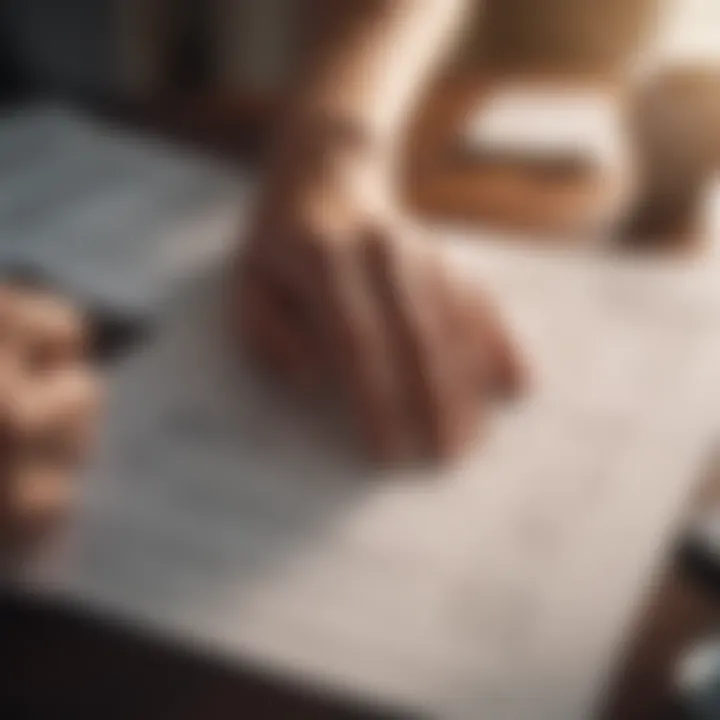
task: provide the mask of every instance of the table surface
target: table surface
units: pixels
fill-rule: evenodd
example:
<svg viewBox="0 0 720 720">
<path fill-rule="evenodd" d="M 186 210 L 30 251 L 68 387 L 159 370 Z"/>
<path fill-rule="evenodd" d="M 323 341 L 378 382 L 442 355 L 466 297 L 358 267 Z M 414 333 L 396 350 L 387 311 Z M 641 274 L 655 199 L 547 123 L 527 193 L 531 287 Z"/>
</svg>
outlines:
<svg viewBox="0 0 720 720">
<path fill-rule="evenodd" d="M 23 675 L 14 699 L 34 704 L 35 716 L 42 717 L 49 708 L 76 707 L 78 702 L 95 704 L 96 708 L 107 702 L 107 691 L 126 695 L 133 711 L 143 708 L 143 717 L 229 717 L 252 706 L 300 717 L 354 717 L 336 704 L 277 686 L 265 679 L 200 660 L 134 635 L 62 609 L 35 608 L 11 602 L 3 607 L 2 621 L 12 621 L 11 646 L 18 648 L 16 671 Z M 720 619 L 717 606 L 671 565 L 647 606 L 644 619 L 627 648 L 626 657 L 608 702 L 607 718 L 662 717 L 669 696 L 671 667 L 680 649 Z M 703 503 L 708 494 L 720 493 L 720 483 L 711 476 L 699 502 Z M 187 693 L 167 693 L 168 685 L 187 687 Z M 177 706 L 182 701 L 182 713 Z"/>
</svg>

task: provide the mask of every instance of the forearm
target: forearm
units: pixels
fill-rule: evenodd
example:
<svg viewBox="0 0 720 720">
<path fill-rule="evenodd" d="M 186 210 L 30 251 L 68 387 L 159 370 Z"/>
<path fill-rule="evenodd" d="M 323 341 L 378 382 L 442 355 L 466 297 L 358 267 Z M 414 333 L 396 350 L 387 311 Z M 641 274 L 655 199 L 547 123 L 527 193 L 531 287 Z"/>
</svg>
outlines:
<svg viewBox="0 0 720 720">
<path fill-rule="evenodd" d="M 298 98 L 300 109 L 307 111 L 319 110 L 342 117 L 351 117 L 364 125 L 369 132 L 383 138 L 397 134 L 405 123 L 419 93 L 431 73 L 454 40 L 469 2 L 465 0 L 351 0 L 346 3 L 335 3 L 335 12 L 343 15 L 336 20 L 333 36 L 322 42 L 308 68 L 309 77 L 305 78 L 304 89 Z"/>
<path fill-rule="evenodd" d="M 289 157 L 295 157 L 297 144 L 304 147 L 315 142 L 314 135 L 332 135 L 333 130 L 352 134 L 385 165 L 392 166 L 399 139 L 424 86 L 454 40 L 471 0 L 308 0 L 307 11 L 323 18 L 321 36 L 312 43 L 283 118 L 278 139 L 279 163 L 286 163 Z"/>
</svg>

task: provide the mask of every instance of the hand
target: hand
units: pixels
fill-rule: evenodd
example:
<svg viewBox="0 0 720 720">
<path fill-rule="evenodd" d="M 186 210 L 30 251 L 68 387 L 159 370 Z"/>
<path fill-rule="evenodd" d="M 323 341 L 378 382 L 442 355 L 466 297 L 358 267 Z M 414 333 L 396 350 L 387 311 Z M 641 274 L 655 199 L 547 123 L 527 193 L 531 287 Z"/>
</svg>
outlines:
<svg viewBox="0 0 720 720">
<path fill-rule="evenodd" d="M 99 383 L 88 362 L 86 352 L 87 334 L 83 318 L 70 303 L 46 291 L 27 286 L 7 284 L 0 286 L 0 537 L 3 546 L 16 544 L 32 537 L 58 516 L 71 496 L 73 476 L 89 446 L 100 402 Z"/>
<path fill-rule="evenodd" d="M 340 389 L 372 454 L 381 461 L 453 456 L 474 436 L 494 397 L 517 392 L 524 382 L 524 371 L 495 311 L 485 295 L 449 270 L 438 249 L 394 209 L 389 192 L 377 192 L 386 185 L 373 176 L 372 163 L 363 162 L 362 137 L 352 135 L 354 142 L 337 143 L 337 133 L 328 153 L 307 153 L 316 163 L 295 162 L 290 182 L 280 183 L 281 190 L 263 204 L 257 227 L 240 253 L 237 316 L 245 348 L 265 367 L 284 380 L 307 389 L 320 386 Z"/>
</svg>

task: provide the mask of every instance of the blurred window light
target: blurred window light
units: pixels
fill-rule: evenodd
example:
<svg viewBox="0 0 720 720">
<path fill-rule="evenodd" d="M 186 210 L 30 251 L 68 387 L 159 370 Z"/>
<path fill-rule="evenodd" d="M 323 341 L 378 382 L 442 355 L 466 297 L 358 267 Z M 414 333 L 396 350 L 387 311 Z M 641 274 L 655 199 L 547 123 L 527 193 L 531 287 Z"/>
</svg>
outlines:
<svg viewBox="0 0 720 720">
<path fill-rule="evenodd" d="M 666 11 L 659 37 L 661 58 L 669 62 L 696 62 L 711 63 L 720 62 L 720 2 L 716 0 L 665 0 Z"/>
</svg>

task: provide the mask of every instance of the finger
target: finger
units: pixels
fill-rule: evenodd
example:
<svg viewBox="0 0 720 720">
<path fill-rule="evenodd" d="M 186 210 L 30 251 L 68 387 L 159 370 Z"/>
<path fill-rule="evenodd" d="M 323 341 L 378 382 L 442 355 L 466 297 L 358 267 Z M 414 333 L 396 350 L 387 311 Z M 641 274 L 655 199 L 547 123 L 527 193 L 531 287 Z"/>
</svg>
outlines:
<svg viewBox="0 0 720 720">
<path fill-rule="evenodd" d="M 498 330 L 488 324 L 489 312 L 483 296 L 474 288 L 459 278 L 452 288 L 444 287 L 438 292 L 444 292 L 446 300 L 444 305 L 449 313 L 448 323 L 449 331 L 454 334 L 454 342 L 461 350 L 462 371 L 467 383 L 467 391 L 484 400 L 494 397 L 498 394 L 496 335 Z"/>
<path fill-rule="evenodd" d="M 18 385 L 11 404 L 9 420 L 12 437 L 23 452 L 30 453 L 70 464 L 77 464 L 89 450 L 95 431 L 102 402 L 102 389 L 99 377 L 88 367 L 82 364 L 78 364 L 41 378 L 33 378 Z"/>
<path fill-rule="evenodd" d="M 293 311 L 270 283 L 257 276 L 246 276 L 240 294 L 241 332 L 248 349 L 258 360 L 299 389 L 309 390 L 317 381 L 317 368 L 307 333 L 299 326 L 298 319 L 293 316 Z"/>
<path fill-rule="evenodd" d="M 442 457 L 450 457 L 458 455 L 483 433 L 487 409 L 486 394 L 478 391 L 478 372 L 485 363 L 489 366 L 489 351 L 480 340 L 476 327 L 474 336 L 461 324 L 464 307 L 456 278 L 452 277 L 439 252 L 427 256 L 424 267 L 424 283 L 427 287 L 424 296 L 432 299 L 432 308 L 436 318 L 435 326 L 430 329 L 434 333 L 433 347 L 435 354 L 435 363 L 440 367 L 440 382 L 444 384 L 440 391 L 440 398 L 445 404 L 446 419 L 438 418 L 437 422 L 445 424 L 438 427 L 438 454 Z"/>
<path fill-rule="evenodd" d="M 45 462 L 29 456 L 20 459 L 16 465 L 14 478 L 11 483 L 13 488 L 12 511 L 15 518 L 25 522 L 53 516 L 68 505 L 72 497 L 74 486 L 70 470 L 53 463 Z"/>
<path fill-rule="evenodd" d="M 448 373 L 449 391 L 454 398 L 454 427 L 450 432 L 453 442 L 453 453 L 458 454 L 482 434 L 495 370 L 493 352 L 481 327 L 474 321 L 473 312 L 476 294 L 468 292 L 468 288 L 457 278 L 451 276 L 441 257 L 437 258 L 428 269 L 430 277 L 428 294 L 436 299 L 436 307 L 441 319 L 439 347 L 444 348 L 444 362 L 449 366 Z"/>
<path fill-rule="evenodd" d="M 368 235 L 364 248 L 373 284 L 382 302 L 390 336 L 394 338 L 393 348 L 396 371 L 403 377 L 408 417 L 414 418 L 415 438 L 436 457 L 448 457 L 456 452 L 467 410 L 466 403 L 454 376 L 455 369 L 448 360 L 453 350 L 444 345 L 442 318 L 437 305 L 438 298 L 430 295 L 432 284 L 427 282 L 431 259 L 419 251 L 383 241 L 381 233 L 374 232 Z"/>
<path fill-rule="evenodd" d="M 411 445 L 408 419 L 399 393 L 400 385 L 389 352 L 389 346 L 381 324 L 382 308 L 362 270 L 363 258 L 358 255 L 356 243 L 338 244 L 316 258 L 321 290 L 319 312 L 326 321 L 324 336 L 343 385 L 347 390 L 360 432 L 374 458 L 382 462 L 399 461 L 407 456 Z"/>
<path fill-rule="evenodd" d="M 448 332 L 455 336 L 455 344 L 461 346 L 464 359 L 464 371 L 470 382 L 470 391 L 484 398 L 515 396 L 524 390 L 528 382 L 527 370 L 521 354 L 506 329 L 498 309 L 485 292 L 462 276 L 451 276 L 447 270 L 440 275 L 436 291 L 445 297 L 443 305 L 449 314 L 447 320 Z"/>
<path fill-rule="evenodd" d="M 15 323 L 21 338 L 23 358 L 28 370 L 32 372 L 42 372 L 51 371 L 62 364 L 75 362 L 85 355 L 88 336 L 85 319 L 75 306 L 69 301 L 51 293 L 31 288 L 22 288 L 17 291 Z"/>
<path fill-rule="evenodd" d="M 61 518 L 71 502 L 75 486 L 71 472 L 66 468 L 29 458 L 20 458 L 15 462 L 12 476 L 8 478 L 4 488 L 3 504 L 0 513 L 0 550 L 14 552 L 29 548 L 36 541 Z"/>
<path fill-rule="evenodd" d="M 530 382 L 528 369 L 520 350 L 505 327 L 498 309 L 488 298 L 476 295 L 477 299 L 473 306 L 473 316 L 472 321 L 476 326 L 482 328 L 482 334 L 485 338 L 491 353 L 493 394 L 497 397 L 515 397 L 525 392 Z M 486 362 L 481 371 L 486 372 Z"/>
</svg>

